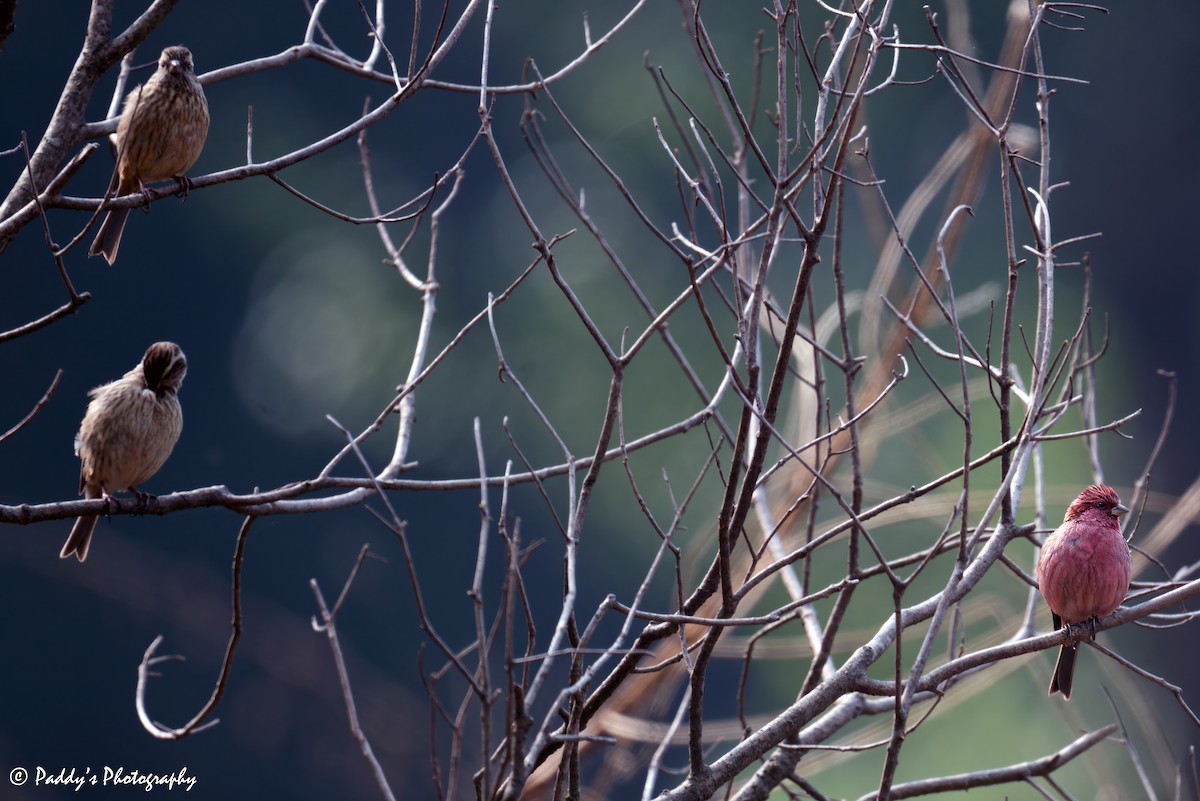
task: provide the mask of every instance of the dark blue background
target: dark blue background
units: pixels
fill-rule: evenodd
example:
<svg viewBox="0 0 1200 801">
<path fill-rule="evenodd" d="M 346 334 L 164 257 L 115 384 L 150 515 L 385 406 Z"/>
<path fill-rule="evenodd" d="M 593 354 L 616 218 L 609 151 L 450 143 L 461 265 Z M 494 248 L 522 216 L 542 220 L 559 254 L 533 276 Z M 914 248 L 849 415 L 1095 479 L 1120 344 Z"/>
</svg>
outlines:
<svg viewBox="0 0 1200 801">
<path fill-rule="evenodd" d="M 133 715 L 135 667 L 154 636 L 167 635 L 160 652 L 187 658 L 163 664 L 148 693 L 153 716 L 179 726 L 200 708 L 211 689 L 228 634 L 230 557 L 240 517 L 214 509 L 101 522 L 87 565 L 57 559 L 68 523 L 0 527 L 0 596 L 5 610 L 0 765 L 188 771 L 199 778 L 198 797 L 376 797 L 372 780 L 351 737 L 327 642 L 310 628 L 313 577 L 332 603 L 363 542 L 389 561 L 367 560 L 342 612 L 342 640 L 364 725 L 399 797 L 432 797 L 427 773 L 429 710 L 417 680 L 417 643 L 422 641 L 395 537 L 361 508 L 307 518 L 271 517 L 256 522 L 247 545 L 242 639 L 215 730 L 175 743 L 151 740 Z M 70 446 L 90 388 L 130 368 L 150 341 L 172 338 L 188 353 L 189 375 L 182 392 L 186 426 L 175 455 L 145 489 L 156 493 L 221 484 L 243 493 L 315 475 L 338 447 L 340 434 L 321 417 L 328 411 L 353 431 L 368 423 L 406 374 L 420 298 L 390 273 L 371 227 L 350 228 L 302 204 L 263 177 L 157 202 L 149 215 L 133 212 L 118 263 L 111 268 L 78 249 L 66 261 L 77 288 L 94 296 L 75 316 L 0 348 L 0 429 L 22 417 L 61 366 L 65 372 L 56 395 L 31 425 L 0 447 L 0 503 L 34 503 L 74 498 L 78 465 Z M 1101 365 L 1102 419 L 1142 407 L 1133 445 L 1104 440 L 1108 480 L 1127 489 L 1138 476 L 1166 404 L 1156 367 L 1178 371 L 1179 404 L 1171 437 L 1152 478 L 1157 513 L 1196 477 L 1200 273 L 1194 267 L 1197 107 L 1187 100 L 1198 65 L 1189 4 L 1174 2 L 1088 18 L 1088 33 L 1047 35 L 1050 70 L 1085 77 L 1090 84 L 1059 86 L 1052 115 L 1055 175 L 1071 184 L 1056 196 L 1056 235 L 1104 234 L 1091 243 L 1096 320 L 1107 314 L 1111 353 Z M 388 92 L 322 65 L 305 63 L 207 86 L 214 124 L 194 175 L 244 163 L 246 106 L 254 105 L 256 159 L 272 157 L 347 125 L 369 94 L 377 104 Z M 673 8 L 653 8 L 555 95 L 593 128 L 596 144 L 626 165 L 654 165 L 631 183 L 663 193 L 662 208 L 673 208 L 670 183 L 648 120 L 658 102 L 640 68 L 643 50 L 684 70 L 690 57 Z M 483 149 L 468 159 L 468 176 L 440 241 L 437 349 L 533 259 L 529 236 L 509 204 Z M 511 457 L 499 423 L 508 414 L 533 452 L 553 461 L 554 449 L 516 395 L 496 381 L 491 343 L 478 331 L 462 348 L 479 369 L 437 377 L 424 395 L 411 456 L 421 462 L 416 478 L 476 475 L 470 420 L 481 415 L 493 474 Z M 242 352 L 264 298 L 299 275 L 310 293 L 327 292 L 340 335 L 353 340 L 361 384 L 334 406 L 327 373 L 315 369 L 311 397 L 276 378 L 264 358 Z M 25 1 L 1 58 L 0 149 L 15 145 L 22 130 L 37 141 L 83 38 L 84 8 Z M 424 91 L 369 134 L 385 206 L 415 194 L 458 156 L 477 128 L 476 94 Z M 162 46 L 181 42 L 193 49 L 198 72 L 279 51 L 299 40 L 306 22 L 302 3 L 267 0 L 255 3 L 183 3 L 139 51 L 138 62 L 151 61 Z M 426 575 L 423 591 L 458 646 L 470 640 L 468 585 L 478 527 L 477 491 L 395 497 Z M 569 59 L 581 42 L 577 4 L 502 3 L 492 64 L 495 83 L 516 82 L 527 55 L 549 72 Z M 585 339 L 550 287 L 506 318 L 517 346 L 507 355 L 549 396 L 574 379 L 563 364 Z M 30 225 L 0 258 L 0 329 L 44 314 L 66 299 L 38 226 Z M 348 213 L 366 215 L 353 142 L 286 172 L 284 178 Z M 1144 634 L 1131 657 L 1194 690 L 1195 638 L 1179 630 Z M 879 129 L 872 136 L 896 203 L 941 146 L 931 132 L 924 153 L 888 152 L 912 141 Z M 535 181 L 516 127 L 523 99 L 504 96 L 494 111 L 509 166 L 531 185 Z M 533 589 L 552 604 L 561 584 L 558 545 L 535 554 L 529 568 Z M 480 23 L 435 78 L 475 83 Z M 549 515 L 530 489 L 513 495 L 531 538 L 558 536 Z M 70 194 L 97 196 L 107 181 L 112 161 L 101 151 L 70 185 Z M 296 353 L 319 366 L 324 317 L 298 323 Z M 327 18 L 342 39 L 368 52 L 356 9 L 347 5 Z M 593 599 L 625 568 L 609 547 L 594 552 Z M 543 312 L 574 327 L 549 339 L 514 330 Z M 937 124 L 930 108 L 913 102 L 907 110 L 886 109 L 918 131 Z M 65 242 L 84 224 L 82 213 L 51 212 L 55 241 Z M 387 40 L 400 56 L 408 40 L 407 10 L 395 5 Z M 571 437 L 576 453 L 586 453 L 594 441 L 597 405 Z M 1198 549 L 1186 538 L 1164 556 L 1168 566 L 1195 561 Z M 390 454 L 391 427 L 367 452 L 378 466 Z M 38 787 L 18 794 L 4 782 L 0 797 L 68 797 Z M 981 50 L 993 54 L 999 34 L 978 20 Z M 92 101 L 91 119 L 103 117 L 114 75 Z M 22 164 L 12 156 L 0 163 L 0 184 L 9 185 Z M 767 23 L 730 14 L 730 36 Z M 1080 285 L 1079 272 L 1066 270 L 1059 287 L 1065 297 Z M 330 240 L 337 248 L 317 265 L 304 258 Z M 543 209 L 559 233 L 575 223 Z M 122 3 L 117 21 L 127 21 L 140 4 Z M 599 405 L 604 376 L 587 390 Z M 956 103 L 940 86 L 937 103 Z M 424 249 L 412 263 L 424 275 Z"/>
</svg>

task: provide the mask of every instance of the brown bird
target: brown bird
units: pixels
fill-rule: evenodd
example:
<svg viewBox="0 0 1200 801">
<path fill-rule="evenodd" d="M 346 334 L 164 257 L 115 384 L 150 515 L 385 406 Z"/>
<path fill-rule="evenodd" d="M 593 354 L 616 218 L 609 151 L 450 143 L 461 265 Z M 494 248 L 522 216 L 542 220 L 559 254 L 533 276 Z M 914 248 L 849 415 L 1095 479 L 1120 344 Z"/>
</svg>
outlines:
<svg viewBox="0 0 1200 801">
<path fill-rule="evenodd" d="M 132 90 L 126 98 L 117 131 L 116 197 L 139 191 L 145 192 L 145 183 L 173 178 L 187 183 L 183 175 L 197 160 L 204 146 L 210 121 L 206 98 L 194 71 L 192 55 L 185 46 L 172 46 L 162 50 L 156 72 L 143 84 Z M 102 254 L 110 264 L 114 263 L 130 208 L 108 210 L 88 255 Z"/>
<path fill-rule="evenodd" d="M 91 399 L 75 440 L 75 451 L 81 460 L 80 493 L 89 499 L 110 497 L 111 493 L 128 489 L 140 497 L 146 497 L 136 487 L 156 473 L 171 453 L 181 433 L 182 413 L 177 395 L 187 370 L 186 358 L 179 346 L 171 342 L 157 342 L 148 348 L 141 362 L 119 379 L 89 391 Z M 86 559 L 97 515 L 78 517 L 60 554 L 63 559 L 73 554 L 82 562 Z"/>
<path fill-rule="evenodd" d="M 1129 511 L 1112 488 L 1101 485 L 1092 485 L 1084 489 L 1068 508 L 1063 523 L 1044 540 L 1037 566 L 1037 573 L 1040 589 L 1051 610 L 1055 629 L 1108 616 L 1118 608 L 1127 594 L 1131 577 L 1130 550 L 1120 530 L 1119 517 Z M 1048 693 L 1061 692 L 1065 698 L 1070 698 L 1077 647 L 1071 642 L 1062 644 Z"/>
</svg>

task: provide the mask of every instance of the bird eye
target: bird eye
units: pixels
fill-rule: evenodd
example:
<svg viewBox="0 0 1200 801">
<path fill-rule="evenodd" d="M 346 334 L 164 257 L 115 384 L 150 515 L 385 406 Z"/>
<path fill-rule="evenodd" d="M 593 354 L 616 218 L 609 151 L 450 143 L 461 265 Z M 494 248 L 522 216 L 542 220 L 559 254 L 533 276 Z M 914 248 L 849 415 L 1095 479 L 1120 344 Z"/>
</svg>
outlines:
<svg viewBox="0 0 1200 801">
<path fill-rule="evenodd" d="M 1096 501 L 1094 505 L 1098 508 L 1103 509 L 1107 508 L 1107 504 L 1103 501 Z"/>
</svg>

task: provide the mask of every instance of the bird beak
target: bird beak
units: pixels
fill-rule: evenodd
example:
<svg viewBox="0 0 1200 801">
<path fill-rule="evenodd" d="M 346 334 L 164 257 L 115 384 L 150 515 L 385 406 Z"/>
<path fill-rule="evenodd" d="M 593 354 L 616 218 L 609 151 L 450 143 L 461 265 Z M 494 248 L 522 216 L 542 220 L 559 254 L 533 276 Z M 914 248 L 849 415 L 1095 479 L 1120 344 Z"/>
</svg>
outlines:
<svg viewBox="0 0 1200 801">
<path fill-rule="evenodd" d="M 168 71 L 174 74 L 178 73 L 182 71 L 182 67 L 181 62 L 177 59 L 172 59 L 167 63 Z"/>
<path fill-rule="evenodd" d="M 1110 512 L 1111 515 L 1118 518 L 1123 515 L 1129 512 L 1129 508 L 1122 503 L 1118 503 Z"/>
</svg>

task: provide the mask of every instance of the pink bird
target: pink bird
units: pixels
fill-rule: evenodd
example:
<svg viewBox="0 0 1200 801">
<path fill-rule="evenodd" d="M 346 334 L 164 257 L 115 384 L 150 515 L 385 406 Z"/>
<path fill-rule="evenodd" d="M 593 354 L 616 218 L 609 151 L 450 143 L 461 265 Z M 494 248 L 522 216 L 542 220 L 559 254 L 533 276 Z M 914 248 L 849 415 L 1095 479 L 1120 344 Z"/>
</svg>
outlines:
<svg viewBox="0 0 1200 801">
<path fill-rule="evenodd" d="M 1112 488 L 1102 485 L 1093 485 L 1084 489 L 1068 508 L 1063 523 L 1045 539 L 1037 566 L 1037 575 L 1041 592 L 1051 610 L 1055 629 L 1108 616 L 1120 606 L 1128 591 L 1131 575 L 1130 550 L 1120 530 L 1119 517 L 1129 511 Z M 1062 644 L 1049 689 L 1049 695 L 1061 691 L 1065 699 L 1070 697 L 1076 656 L 1076 644 L 1071 642 Z"/>
</svg>

